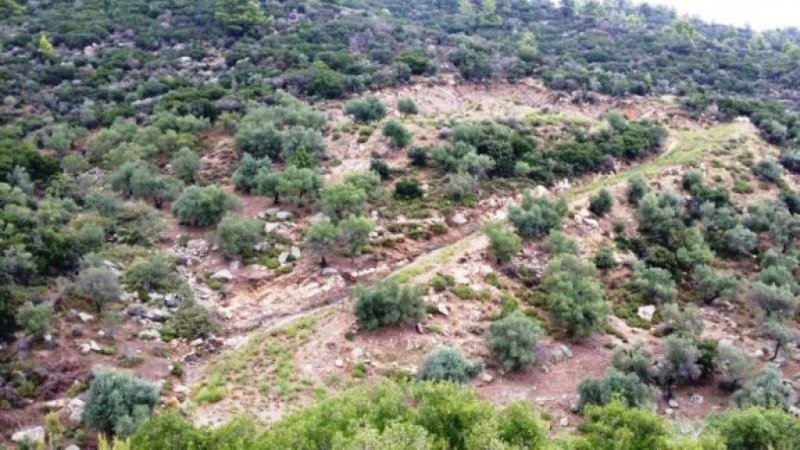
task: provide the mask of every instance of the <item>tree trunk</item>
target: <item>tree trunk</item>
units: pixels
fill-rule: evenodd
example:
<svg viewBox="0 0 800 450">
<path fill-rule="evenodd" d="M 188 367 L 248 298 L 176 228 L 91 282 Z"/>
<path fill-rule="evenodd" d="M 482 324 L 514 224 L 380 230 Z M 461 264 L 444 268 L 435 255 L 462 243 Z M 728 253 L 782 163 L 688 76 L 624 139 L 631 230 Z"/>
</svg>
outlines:
<svg viewBox="0 0 800 450">
<path fill-rule="evenodd" d="M 770 359 L 770 361 L 772 361 L 776 360 L 779 354 L 779 352 L 782 346 L 779 342 L 776 342 L 775 349 L 773 356 Z"/>
<path fill-rule="evenodd" d="M 324 255 L 322 256 L 321 257 L 320 265 L 323 269 L 324 268 L 328 267 L 328 263 Z"/>
</svg>

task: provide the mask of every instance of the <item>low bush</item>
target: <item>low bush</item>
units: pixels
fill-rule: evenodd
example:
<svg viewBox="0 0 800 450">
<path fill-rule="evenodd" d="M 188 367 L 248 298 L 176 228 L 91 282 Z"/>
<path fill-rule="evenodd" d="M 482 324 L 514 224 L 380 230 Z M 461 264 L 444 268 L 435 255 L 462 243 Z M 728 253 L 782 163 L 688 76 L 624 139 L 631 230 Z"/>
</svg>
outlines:
<svg viewBox="0 0 800 450">
<path fill-rule="evenodd" d="M 447 346 L 440 346 L 428 354 L 423 362 L 418 375 L 418 379 L 426 381 L 450 381 L 460 383 L 464 383 L 477 374 L 481 367 L 481 363 L 473 363 L 466 360 L 458 349 Z"/>
<path fill-rule="evenodd" d="M 391 280 L 382 280 L 369 287 L 357 287 L 355 293 L 356 298 L 355 307 L 355 312 L 359 325 L 366 330 L 374 330 L 386 326 L 412 324 L 420 320 L 424 314 L 424 305 L 419 290 L 416 286 L 402 286 Z"/>
</svg>

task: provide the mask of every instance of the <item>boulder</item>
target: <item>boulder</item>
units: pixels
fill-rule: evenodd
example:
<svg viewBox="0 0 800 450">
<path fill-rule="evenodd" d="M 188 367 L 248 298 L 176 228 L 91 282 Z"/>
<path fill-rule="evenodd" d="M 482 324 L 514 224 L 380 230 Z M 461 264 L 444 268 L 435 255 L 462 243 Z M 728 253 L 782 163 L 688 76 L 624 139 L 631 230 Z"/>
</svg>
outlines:
<svg viewBox="0 0 800 450">
<path fill-rule="evenodd" d="M 78 312 L 78 318 L 84 323 L 90 322 L 94 320 L 96 318 L 92 315 L 84 312 Z"/>
<path fill-rule="evenodd" d="M 85 407 L 85 402 L 78 398 L 72 398 L 69 402 L 66 408 L 70 422 L 73 423 L 80 423 L 82 420 Z"/>
<path fill-rule="evenodd" d="M 647 321 L 652 321 L 653 317 L 655 313 L 656 309 L 655 305 L 647 305 L 638 308 L 637 312 L 637 316 Z"/>
<path fill-rule="evenodd" d="M 458 213 L 454 215 L 453 215 L 450 220 L 452 224 L 459 226 L 466 224 L 468 221 L 466 217 L 462 213 Z"/>
<path fill-rule="evenodd" d="M 288 220 L 295 216 L 292 213 L 288 211 L 279 211 L 275 214 L 275 218 L 282 221 Z"/>
<path fill-rule="evenodd" d="M 285 251 L 279 255 L 278 260 L 279 264 L 283 265 L 287 263 L 290 255 L 290 253 Z"/>
<path fill-rule="evenodd" d="M 299 260 L 301 257 L 301 253 L 300 248 L 296 246 L 292 246 L 290 250 L 291 257 L 295 260 Z"/>
<path fill-rule="evenodd" d="M 155 322 L 165 322 L 171 315 L 170 313 L 164 310 L 156 308 L 145 310 L 144 317 L 145 318 Z"/>
<path fill-rule="evenodd" d="M 227 282 L 232 281 L 234 277 L 230 270 L 226 269 L 221 269 L 223 270 L 218 271 L 212 275 L 211 274 L 211 278 L 217 280 Z"/>
<path fill-rule="evenodd" d="M 44 443 L 45 433 L 45 429 L 41 426 L 34 427 L 17 431 L 13 433 L 11 440 L 16 443 L 21 444 L 27 444 L 31 445 L 42 444 Z"/>
</svg>

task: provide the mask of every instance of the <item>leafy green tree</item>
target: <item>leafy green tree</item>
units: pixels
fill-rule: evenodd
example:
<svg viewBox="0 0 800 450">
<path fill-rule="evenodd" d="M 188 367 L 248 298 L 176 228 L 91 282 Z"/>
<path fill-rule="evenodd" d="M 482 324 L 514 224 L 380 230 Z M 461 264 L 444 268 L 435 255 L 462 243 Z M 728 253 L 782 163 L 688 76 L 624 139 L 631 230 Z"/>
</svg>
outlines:
<svg viewBox="0 0 800 450">
<path fill-rule="evenodd" d="M 382 102 L 377 97 L 371 96 L 350 100 L 345 103 L 344 110 L 346 114 L 352 116 L 356 122 L 363 123 L 367 123 L 379 121 L 386 116 L 386 109 Z"/>
<path fill-rule="evenodd" d="M 709 432 L 715 432 L 720 437 L 726 449 L 735 450 L 770 449 L 794 449 L 797 445 L 797 437 L 800 433 L 800 421 L 787 413 L 776 409 L 766 409 L 758 407 L 743 409 L 735 409 L 709 420 Z"/>
<path fill-rule="evenodd" d="M 309 70 L 309 81 L 306 87 L 308 94 L 330 99 L 343 97 L 345 90 L 345 77 L 340 73 L 332 69 L 322 61 L 315 61 L 311 66 Z"/>
<path fill-rule="evenodd" d="M 660 312 L 662 319 L 662 329 L 665 333 L 680 336 L 692 338 L 699 337 L 704 327 L 704 323 L 699 315 L 699 310 L 694 305 L 688 305 L 682 309 L 675 303 L 665 304 Z"/>
<path fill-rule="evenodd" d="M 257 172 L 251 183 L 251 189 L 254 194 L 259 195 L 272 197 L 274 205 L 280 202 L 281 192 L 278 190 L 278 186 L 281 179 L 281 173 L 272 171 L 270 167 L 261 167 Z"/>
<path fill-rule="evenodd" d="M 599 248 L 595 253 L 592 260 L 594 264 L 599 270 L 604 271 L 610 270 L 616 268 L 618 264 L 614 251 L 610 246 L 604 245 Z"/>
<path fill-rule="evenodd" d="M 164 202 L 172 201 L 177 197 L 181 190 L 182 186 L 178 180 L 168 176 L 164 176 L 156 174 L 146 167 L 139 167 L 131 173 L 130 183 L 131 194 L 133 198 L 153 201 L 155 208 L 160 209 Z"/>
<path fill-rule="evenodd" d="M 412 99 L 405 98 L 397 101 L 397 109 L 401 114 L 408 115 L 415 115 L 419 113 L 418 108 L 416 104 Z M 412 70 L 413 73 L 413 67 Z"/>
<path fill-rule="evenodd" d="M 182 195 L 172 204 L 172 214 L 183 224 L 193 226 L 203 227 L 215 224 L 220 220 L 225 213 L 236 205 L 235 199 L 229 194 L 214 184 L 204 187 L 192 186 L 186 189 Z"/>
<path fill-rule="evenodd" d="M 586 445 L 579 448 L 588 449 L 643 449 L 672 448 L 671 436 L 669 428 L 654 412 L 647 408 L 641 407 L 631 408 L 622 401 L 615 400 L 601 406 L 588 406 L 584 412 L 585 422 L 579 425 L 579 430 L 586 438 Z"/>
<path fill-rule="evenodd" d="M 740 388 L 744 382 L 752 365 L 750 358 L 738 347 L 732 344 L 720 344 L 718 347 L 718 353 L 714 360 L 714 367 L 720 387 L 730 391 L 734 391 Z"/>
<path fill-rule="evenodd" d="M 201 170 L 204 166 L 203 162 L 197 154 L 188 147 L 182 147 L 174 156 L 171 161 L 171 165 L 174 172 L 178 179 L 188 184 L 193 184 L 196 180 L 197 172 Z"/>
<path fill-rule="evenodd" d="M 310 250 L 320 256 L 320 267 L 327 267 L 328 263 L 326 255 L 334 249 L 337 243 L 339 236 L 339 231 L 329 218 L 326 217 L 321 220 L 313 224 L 307 229 L 305 237 L 305 244 Z"/>
<path fill-rule="evenodd" d="M 542 243 L 542 249 L 553 256 L 568 254 L 576 256 L 580 254 L 580 249 L 577 241 L 568 236 L 567 234 L 560 230 L 551 230 L 546 239 Z"/>
<path fill-rule="evenodd" d="M 151 384 L 126 373 L 103 370 L 95 370 L 89 389 L 83 417 L 83 421 L 88 425 L 107 435 L 129 436 L 135 432 L 138 425 L 147 420 L 150 416 L 159 399 L 158 390 Z"/>
<path fill-rule="evenodd" d="M 666 394 L 668 398 L 672 398 L 672 391 L 674 386 L 697 380 L 701 376 L 702 372 L 699 362 L 700 356 L 700 352 L 696 345 L 691 341 L 687 339 L 674 336 L 669 336 L 664 341 L 665 352 L 664 355 L 664 362 L 659 375 L 663 384 L 666 388 Z"/>
<path fill-rule="evenodd" d="M 225 257 L 230 258 L 241 256 L 246 258 L 252 256 L 254 252 L 254 246 L 261 241 L 262 229 L 262 224 L 259 220 L 242 218 L 230 215 L 225 215 L 217 226 L 215 238 L 215 242 L 219 247 Z"/>
<path fill-rule="evenodd" d="M 774 159 L 763 159 L 757 163 L 753 169 L 754 173 L 760 178 L 765 181 L 773 183 L 778 183 L 781 181 L 783 174 L 783 169 Z"/>
<path fill-rule="evenodd" d="M 153 253 L 138 259 L 131 264 L 126 272 L 125 277 L 126 284 L 136 289 L 147 291 L 155 290 L 161 291 L 175 287 L 176 281 L 173 272 L 174 262 L 162 254 L 158 253 Z"/>
<path fill-rule="evenodd" d="M 718 298 L 722 298 L 730 302 L 735 301 L 738 297 L 742 289 L 742 284 L 741 280 L 731 274 L 724 273 L 713 268 L 707 265 L 701 265 L 695 267 L 692 273 L 692 281 L 693 291 L 702 302 L 709 303 Z"/>
<path fill-rule="evenodd" d="M 389 139 L 392 147 L 396 149 L 407 147 L 411 141 L 412 137 L 411 133 L 401 124 L 395 120 L 389 120 L 382 126 L 382 134 Z"/>
<path fill-rule="evenodd" d="M 360 216 L 364 214 L 366 210 L 366 192 L 353 184 L 344 182 L 346 183 L 330 184 L 324 188 L 321 195 L 321 206 L 323 211 L 332 221 L 336 222 L 351 215 Z"/>
<path fill-rule="evenodd" d="M 397 181 L 395 185 L 395 191 L 394 196 L 399 199 L 406 200 L 412 200 L 424 197 L 424 192 L 421 187 L 418 180 L 412 177 L 406 177 L 408 178 L 403 178 Z"/>
<path fill-rule="evenodd" d="M 315 170 L 307 168 L 299 168 L 292 166 L 288 166 L 284 171 L 279 174 L 275 188 L 276 193 L 287 201 L 298 206 L 303 206 L 306 201 L 317 198 L 322 184 L 322 180 Z M 258 191 L 263 190 L 259 178 Z"/>
<path fill-rule="evenodd" d="M 162 337 L 167 340 L 178 338 L 190 340 L 194 340 L 199 338 L 206 339 L 214 333 L 216 327 L 209 311 L 205 308 L 196 304 L 192 303 L 182 305 L 170 316 L 162 328 L 161 333 Z"/>
<path fill-rule="evenodd" d="M 633 293 L 641 298 L 643 302 L 654 302 L 658 304 L 669 303 L 674 302 L 677 297 L 677 287 L 672 275 L 670 272 L 664 269 L 655 267 L 645 267 L 643 266 L 636 269 L 632 278 L 629 284 L 629 288 Z"/>
<path fill-rule="evenodd" d="M 53 312 L 53 307 L 51 303 L 47 302 L 43 302 L 38 304 L 34 304 L 30 301 L 23 304 L 18 310 L 16 316 L 16 323 L 30 336 L 36 340 L 43 340 L 47 334 L 51 332 L 51 323 Z"/>
<path fill-rule="evenodd" d="M 490 246 L 498 264 L 504 264 L 512 260 L 520 251 L 522 247 L 522 241 L 516 234 L 509 230 L 501 222 L 494 222 L 484 226 L 484 233 L 489 237 Z"/>
<path fill-rule="evenodd" d="M 250 192 L 256 185 L 256 176 L 261 169 L 265 169 L 266 173 L 270 173 L 272 168 L 271 162 L 268 157 L 257 159 L 248 153 L 244 153 L 239 165 L 232 175 L 232 181 L 237 189 L 243 192 Z"/>
<path fill-rule="evenodd" d="M 591 197 L 589 201 L 589 210 L 598 216 L 603 216 L 609 212 L 610 212 L 613 206 L 613 197 L 607 189 L 601 189 L 596 195 Z"/>
<path fill-rule="evenodd" d="M 785 385 L 780 371 L 773 367 L 767 366 L 754 378 L 741 389 L 734 393 L 732 399 L 738 408 L 746 408 L 756 406 L 765 408 L 786 409 L 790 404 L 790 399 L 793 394 L 793 390 L 789 386 Z"/>
<path fill-rule="evenodd" d="M 340 221 L 337 227 L 338 235 L 338 239 L 341 245 L 347 252 L 353 259 L 363 247 L 368 244 L 370 234 L 374 228 L 374 223 L 369 219 L 364 217 L 351 216 Z"/>
<path fill-rule="evenodd" d="M 419 380 L 430 381 L 450 381 L 458 383 L 464 383 L 477 374 L 481 367 L 481 363 L 471 363 L 464 358 L 460 351 L 452 347 L 446 346 L 439 346 L 425 357 L 417 377 Z"/>
<path fill-rule="evenodd" d="M 402 286 L 389 278 L 378 282 L 369 287 L 358 286 L 355 291 L 355 314 L 360 327 L 370 331 L 387 326 L 411 324 L 421 320 L 424 314 L 424 303 L 421 297 L 419 289 L 415 286 Z"/>
<path fill-rule="evenodd" d="M 105 304 L 110 301 L 117 300 L 121 297 L 123 292 L 116 274 L 109 269 L 104 267 L 88 267 L 80 272 L 74 284 L 74 289 L 76 294 L 92 301 L 95 311 L 100 312 Z"/>
<path fill-rule="evenodd" d="M 518 310 L 492 323 L 489 329 L 488 344 L 494 356 L 506 370 L 521 370 L 534 362 L 533 350 L 541 334 L 541 330 L 533 321 Z"/>
<path fill-rule="evenodd" d="M 542 284 L 547 296 L 547 306 L 553 321 L 569 335 L 579 339 L 587 337 L 594 332 L 603 330 L 610 308 L 604 297 L 602 286 L 596 281 L 596 269 L 590 264 L 573 255 L 561 255 L 551 260 L 546 269 Z"/>
<path fill-rule="evenodd" d="M 646 405 L 649 401 L 653 394 L 652 389 L 634 373 L 625 374 L 611 367 L 603 377 L 595 379 L 584 379 L 579 385 L 578 390 L 579 396 L 578 409 L 584 413 L 593 406 L 601 406 L 610 404 L 619 400 L 629 407 L 636 407 Z"/>
<path fill-rule="evenodd" d="M 561 198 L 554 201 L 545 197 L 534 197 L 530 191 L 525 191 L 522 202 L 519 206 L 513 205 L 508 208 L 508 216 L 510 221 L 516 229 L 519 236 L 525 239 L 537 238 L 542 236 L 554 229 L 560 229 L 563 220 L 567 212 L 566 202 Z"/>
<path fill-rule="evenodd" d="M 619 347 L 615 349 L 612 359 L 612 367 L 624 374 L 636 374 L 642 382 L 649 384 L 654 380 L 657 374 L 655 366 L 653 362 L 653 356 L 642 341 L 638 341 L 630 347 Z"/>
<path fill-rule="evenodd" d="M 51 60 L 56 58 L 56 52 L 54 47 L 50 41 L 43 32 L 39 37 L 37 43 L 37 51 L 40 56 L 47 60 Z"/>
<path fill-rule="evenodd" d="M 629 203 L 633 205 L 638 205 L 642 198 L 648 193 L 649 189 L 646 179 L 640 175 L 633 175 L 628 179 L 627 192 L 627 198 Z"/>
<path fill-rule="evenodd" d="M 492 68 L 489 57 L 489 53 L 485 49 L 472 45 L 462 45 L 450 54 L 449 59 L 459 71 L 461 77 L 467 80 L 479 81 L 491 78 L 492 72 Z"/>
<path fill-rule="evenodd" d="M 264 25 L 271 20 L 265 15 L 257 1 L 251 0 L 215 0 L 215 17 L 231 34 L 240 35 Z"/>
<path fill-rule="evenodd" d="M 8 17 L 17 16 L 25 14 L 25 8 L 19 4 L 14 0 L 0 0 L 0 12 L 3 17 Z"/>
<path fill-rule="evenodd" d="M 732 253 L 742 255 L 751 253 L 757 248 L 757 235 L 740 224 L 724 233 L 725 248 Z"/>
</svg>

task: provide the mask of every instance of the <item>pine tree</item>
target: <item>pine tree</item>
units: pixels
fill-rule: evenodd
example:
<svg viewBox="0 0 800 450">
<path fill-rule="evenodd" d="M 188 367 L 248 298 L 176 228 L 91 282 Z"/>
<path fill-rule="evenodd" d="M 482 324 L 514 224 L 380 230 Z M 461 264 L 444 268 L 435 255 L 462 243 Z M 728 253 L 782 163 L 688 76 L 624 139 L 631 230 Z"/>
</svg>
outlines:
<svg viewBox="0 0 800 450">
<path fill-rule="evenodd" d="M 43 32 L 38 39 L 38 46 L 37 51 L 43 58 L 47 59 L 51 59 L 55 58 L 56 54 L 55 49 L 49 40 Z"/>
</svg>

